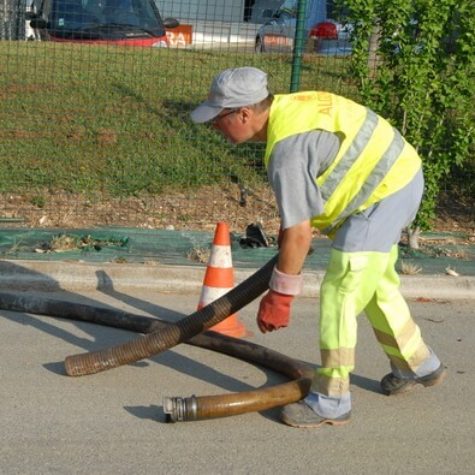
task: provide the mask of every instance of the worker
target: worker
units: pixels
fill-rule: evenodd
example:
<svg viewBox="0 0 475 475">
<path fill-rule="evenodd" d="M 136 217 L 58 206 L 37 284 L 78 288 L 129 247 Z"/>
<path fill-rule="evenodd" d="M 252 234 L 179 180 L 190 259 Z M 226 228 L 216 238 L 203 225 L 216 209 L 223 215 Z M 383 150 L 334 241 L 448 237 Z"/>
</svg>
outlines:
<svg viewBox="0 0 475 475">
<path fill-rule="evenodd" d="M 191 119 L 196 123 L 209 123 L 232 143 L 266 142 L 264 161 L 280 214 L 279 257 L 270 279 L 268 293 L 261 299 L 257 319 L 258 328 L 264 333 L 288 327 L 292 301 L 301 291 L 303 283 L 302 268 L 311 244 L 313 227 L 327 234 L 332 240 L 329 263 L 321 285 L 320 300 L 320 342 L 321 366 L 316 369 L 308 395 L 303 400 L 283 407 L 281 415 L 283 422 L 294 427 L 318 427 L 324 424 L 341 425 L 349 422 L 351 414 L 350 374 L 354 367 L 358 314 L 364 311 L 383 350 L 389 359 L 391 370 L 381 381 L 381 391 L 387 395 L 396 395 L 409 391 L 418 385 L 431 386 L 441 382 L 447 372 L 435 353 L 422 339 L 420 329 L 412 319 L 407 305 L 399 291 L 399 279 L 395 269 L 401 232 L 415 218 L 423 192 L 423 177 L 420 158 L 413 147 L 386 121 L 371 110 L 348 99 L 328 92 L 310 91 L 276 95 L 269 93 L 266 72 L 252 67 L 226 69 L 214 78 L 207 99 L 191 112 Z"/>
</svg>

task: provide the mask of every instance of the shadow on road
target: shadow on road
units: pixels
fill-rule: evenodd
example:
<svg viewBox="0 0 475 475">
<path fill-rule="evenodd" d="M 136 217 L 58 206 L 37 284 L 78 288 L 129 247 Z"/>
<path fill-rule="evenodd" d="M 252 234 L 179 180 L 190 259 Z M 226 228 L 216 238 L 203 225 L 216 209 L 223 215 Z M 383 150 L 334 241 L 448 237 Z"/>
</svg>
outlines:
<svg viewBox="0 0 475 475">
<path fill-rule="evenodd" d="M 55 317 L 48 321 L 42 316 L 3 310 L 2 314 L 4 318 L 21 325 L 28 325 L 68 343 L 87 352 L 111 347 L 134 339 L 138 336 L 128 331 L 96 325 L 79 321 L 72 321 L 76 328 L 87 336 L 81 336 L 55 325 Z M 170 349 L 149 359 L 136 362 L 131 365 L 138 368 L 148 367 L 151 363 L 159 364 L 194 378 L 198 378 L 229 392 L 238 392 L 259 389 L 224 373 Z M 139 314 L 147 313 L 166 321 L 177 321 L 185 316 L 181 313 L 116 290 L 112 279 L 103 271 L 97 271 L 98 284 L 96 290 L 121 303 L 137 309 Z M 49 293 L 53 292 L 60 293 L 62 301 L 68 301 L 73 306 L 75 302 L 92 306 L 112 309 L 117 308 L 86 296 L 62 289 L 58 282 L 50 278 L 43 288 Z M 160 419 L 164 418 L 163 410 L 158 405 L 132 407 L 126 405 L 124 409 L 136 417 L 156 420 L 158 415 Z M 351 383 L 365 390 L 379 393 L 379 382 L 353 373 Z M 264 370 L 267 380 L 261 387 L 282 383 L 286 378 L 269 370 Z M 64 362 L 46 362 L 42 366 L 52 373 L 65 376 Z M 20 273 L 25 270 L 11 262 L 0 262 L 0 271 Z M 278 419 L 278 408 L 261 412 L 264 417 L 274 420 Z M 40 274 L 42 281 L 44 283 L 45 276 Z M 35 295 L 44 295 L 39 292 Z"/>
</svg>

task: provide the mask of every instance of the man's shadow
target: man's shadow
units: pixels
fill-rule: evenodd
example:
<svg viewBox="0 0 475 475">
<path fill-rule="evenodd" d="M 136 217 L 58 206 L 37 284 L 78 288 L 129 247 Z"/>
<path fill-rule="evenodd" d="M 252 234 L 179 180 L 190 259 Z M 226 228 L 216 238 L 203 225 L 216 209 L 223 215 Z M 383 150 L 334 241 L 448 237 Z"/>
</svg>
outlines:
<svg viewBox="0 0 475 475">
<path fill-rule="evenodd" d="M 134 334 L 129 331 L 106 327 L 76 320 L 70 320 L 74 326 L 87 336 L 80 336 L 54 323 L 54 319 L 25 312 L 2 310 L 3 317 L 13 322 L 23 325 L 28 325 L 66 342 L 87 352 L 94 351 L 117 345 L 139 337 L 139 334 Z M 203 380 L 220 387 L 227 391 L 236 392 L 252 390 L 254 387 L 200 362 L 171 350 L 154 356 L 146 360 L 137 361 L 131 365 L 141 368 L 148 366 L 152 363 L 160 364 L 183 374 Z M 65 290 L 55 280 L 11 262 L 0 261 L 0 272 L 14 274 L 30 273 L 30 279 L 41 278 L 43 292 L 34 292 L 28 289 L 27 298 L 51 298 L 51 294 L 60 295 L 60 299 L 72 304 L 76 303 L 114 310 L 113 306 L 86 296 Z M 136 308 L 140 314 L 148 313 L 163 320 L 172 322 L 183 318 L 183 314 L 137 298 L 115 290 L 112 281 L 104 271 L 98 271 L 98 286 L 97 290 L 129 306 Z M 42 367 L 58 375 L 66 375 L 63 361 L 44 363 Z M 17 290 L 13 293 L 22 293 Z M 10 289 L 1 289 L 5 291 Z"/>
<path fill-rule="evenodd" d="M 41 331 L 67 342 L 88 352 L 120 344 L 131 340 L 131 335 L 129 331 L 104 327 L 74 320 L 74 325 L 91 338 L 80 337 L 69 331 L 56 325 L 37 315 L 7 311 L 3 311 L 3 316 L 13 322 L 32 326 Z M 235 378 L 225 374 L 195 360 L 182 355 L 170 349 L 166 352 L 154 356 L 149 359 L 131 363 L 138 368 L 146 367 L 151 363 L 159 364 L 195 378 L 197 377 L 228 392 L 239 392 L 259 389 Z M 184 315 L 170 309 L 143 300 L 115 289 L 112 281 L 105 271 L 97 271 L 97 290 L 122 303 L 137 309 L 140 314 L 147 313 L 171 322 L 180 320 Z M 60 293 L 61 299 L 70 302 L 73 306 L 75 302 L 96 307 L 113 309 L 116 307 L 96 300 L 86 296 L 65 290 L 54 279 L 48 278 L 45 285 L 45 276 L 38 273 L 43 282 L 42 288 L 49 293 Z M 123 407 L 130 413 L 137 417 L 156 420 L 164 418 L 163 408 L 155 405 L 149 406 Z M 352 375 L 352 383 L 364 389 L 379 393 L 379 386 L 376 381 L 357 375 Z M 284 382 L 288 378 L 269 370 L 263 369 L 268 380 L 260 387 L 264 387 Z M 0 261 L 0 271 L 18 273 L 33 272 L 13 263 Z M 51 362 L 43 364 L 43 368 L 60 375 L 65 375 L 64 362 Z M 271 409 L 261 413 L 266 417 L 276 419 L 277 409 Z M 37 298 L 41 298 L 42 293 L 37 294 Z M 132 338 L 138 338 L 137 333 Z M 304 362 L 312 366 L 316 365 Z"/>
</svg>

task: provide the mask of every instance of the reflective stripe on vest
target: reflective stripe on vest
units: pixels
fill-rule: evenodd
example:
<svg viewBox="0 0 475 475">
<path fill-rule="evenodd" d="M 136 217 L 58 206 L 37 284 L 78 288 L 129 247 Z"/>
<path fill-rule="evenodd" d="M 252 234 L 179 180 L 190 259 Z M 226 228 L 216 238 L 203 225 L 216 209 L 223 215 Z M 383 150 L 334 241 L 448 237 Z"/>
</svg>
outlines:
<svg viewBox="0 0 475 475">
<path fill-rule="evenodd" d="M 267 167 L 275 144 L 292 135 L 318 129 L 341 133 L 343 138 L 339 151 L 332 164 L 316 180 L 325 203 L 323 215 L 312 217 L 312 224 L 327 233 L 331 232 L 349 216 L 368 207 L 406 185 L 420 168 L 420 160 L 416 152 L 390 124 L 369 109 L 342 97 L 327 93 L 313 92 L 306 92 L 286 95 L 276 96 L 270 113 L 265 163 Z"/>
<path fill-rule="evenodd" d="M 344 211 L 339 214 L 335 220 L 335 224 L 324 229 L 323 231 L 328 234 L 340 223 L 360 209 L 370 198 L 376 188 L 389 171 L 403 150 L 404 145 L 404 141 L 399 132 L 394 128 L 394 137 L 390 145 L 365 182 L 358 192 L 347 205 Z"/>
<path fill-rule="evenodd" d="M 378 122 L 378 118 L 376 114 L 370 110 L 367 110 L 366 118 L 361 127 L 347 151 L 332 172 L 321 186 L 321 192 L 324 199 L 328 199 L 333 193 L 360 154 L 362 149 L 366 146 L 372 136 Z"/>
</svg>

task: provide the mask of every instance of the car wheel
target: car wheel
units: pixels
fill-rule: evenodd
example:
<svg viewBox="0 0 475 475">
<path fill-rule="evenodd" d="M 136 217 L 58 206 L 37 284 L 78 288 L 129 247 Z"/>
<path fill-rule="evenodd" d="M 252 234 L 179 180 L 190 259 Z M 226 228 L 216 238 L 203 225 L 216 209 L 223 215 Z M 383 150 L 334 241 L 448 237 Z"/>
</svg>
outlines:
<svg viewBox="0 0 475 475">
<path fill-rule="evenodd" d="M 255 52 L 258 53 L 264 53 L 265 51 L 264 43 L 262 37 L 261 38 L 260 36 L 256 38 L 255 47 Z"/>
</svg>

